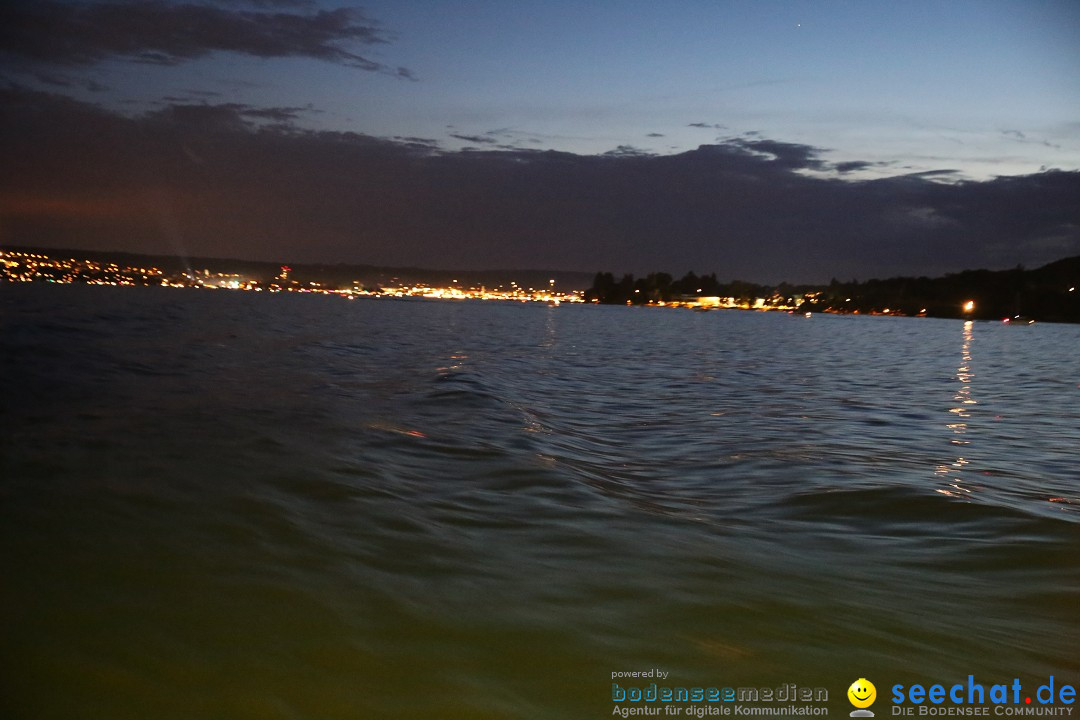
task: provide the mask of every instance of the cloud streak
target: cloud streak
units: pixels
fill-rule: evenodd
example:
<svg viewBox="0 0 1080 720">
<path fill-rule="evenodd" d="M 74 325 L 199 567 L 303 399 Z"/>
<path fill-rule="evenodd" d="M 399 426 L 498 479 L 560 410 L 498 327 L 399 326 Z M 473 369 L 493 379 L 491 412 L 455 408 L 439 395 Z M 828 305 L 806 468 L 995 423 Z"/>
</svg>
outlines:
<svg viewBox="0 0 1080 720">
<path fill-rule="evenodd" d="M 732 139 L 676 155 L 652 155 L 630 147 L 599 155 L 487 147 L 451 152 L 426 138 L 379 138 L 355 133 L 303 130 L 293 120 L 304 108 L 261 108 L 238 104 L 172 104 L 133 118 L 51 94 L 8 86 L 0 94 L 0 243 L 168 252 L 172 241 L 161 228 L 168 226 L 192 253 L 269 260 L 424 265 L 449 269 L 510 267 L 625 272 L 708 272 L 760 282 L 799 281 L 938 274 L 973 267 L 1035 266 L 1080 251 L 1080 173 L 1057 171 L 985 181 L 967 181 L 936 173 L 847 181 L 840 175 L 864 167 L 854 160 L 832 165 L 822 160 L 820 148 L 755 136 Z"/>
<path fill-rule="evenodd" d="M 265 58 L 306 57 L 365 70 L 413 78 L 409 69 L 390 67 L 357 52 L 358 47 L 389 43 L 390 37 L 375 22 L 356 9 L 313 10 L 300 3 L 261 3 L 255 6 L 289 7 L 280 10 L 246 9 L 217 5 L 166 2 L 162 0 L 118 1 L 78 3 L 55 0 L 15 0 L 0 7 L 0 47 L 3 55 L 18 61 L 70 67 L 86 67 L 112 58 L 154 65 L 173 66 L 220 52 L 230 52 Z"/>
</svg>

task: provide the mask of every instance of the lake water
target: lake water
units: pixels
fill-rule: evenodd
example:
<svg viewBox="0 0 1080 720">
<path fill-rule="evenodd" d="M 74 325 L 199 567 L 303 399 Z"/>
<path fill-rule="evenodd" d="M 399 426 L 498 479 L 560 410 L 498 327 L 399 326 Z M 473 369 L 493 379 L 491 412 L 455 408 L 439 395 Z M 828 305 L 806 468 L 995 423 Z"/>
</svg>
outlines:
<svg viewBox="0 0 1080 720">
<path fill-rule="evenodd" d="M 863 676 L 878 684 L 880 718 L 892 683 L 981 682 L 1080 682 L 1080 326 L 1044 324 L 1020 327 L 958 321 L 585 306 L 343 299 L 305 295 L 37 285 L 0 287 L 0 718 L 290 718 L 600 718 L 612 715 L 612 673 L 660 668 L 673 686 L 825 686 L 831 716 L 846 717 L 848 684 Z"/>
</svg>

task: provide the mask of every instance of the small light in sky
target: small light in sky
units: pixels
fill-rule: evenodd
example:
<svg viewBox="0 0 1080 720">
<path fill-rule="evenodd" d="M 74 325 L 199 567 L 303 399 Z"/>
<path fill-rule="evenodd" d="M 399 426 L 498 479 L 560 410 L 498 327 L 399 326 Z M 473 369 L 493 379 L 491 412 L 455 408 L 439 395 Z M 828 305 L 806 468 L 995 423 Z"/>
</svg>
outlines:
<svg viewBox="0 0 1080 720">
<path fill-rule="evenodd" d="M 972 312 L 975 306 L 974 301 L 968 300 L 963 306 L 964 312 Z"/>
</svg>

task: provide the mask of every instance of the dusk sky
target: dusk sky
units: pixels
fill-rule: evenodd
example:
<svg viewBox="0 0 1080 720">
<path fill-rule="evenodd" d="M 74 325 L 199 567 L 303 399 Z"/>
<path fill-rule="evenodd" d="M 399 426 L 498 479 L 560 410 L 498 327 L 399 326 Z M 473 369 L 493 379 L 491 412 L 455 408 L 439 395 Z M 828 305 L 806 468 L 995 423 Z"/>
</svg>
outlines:
<svg viewBox="0 0 1080 720">
<path fill-rule="evenodd" d="M 1080 252 L 1080 3 L 1070 0 L 911 2 L 822 1 L 692 2 L 368 2 L 363 5 L 299 0 L 219 0 L 215 2 L 7 0 L 0 8 L 0 243 L 306 262 L 349 262 L 454 269 L 522 268 L 617 272 L 716 272 L 721 279 L 804 282 L 1038 265 Z"/>
</svg>

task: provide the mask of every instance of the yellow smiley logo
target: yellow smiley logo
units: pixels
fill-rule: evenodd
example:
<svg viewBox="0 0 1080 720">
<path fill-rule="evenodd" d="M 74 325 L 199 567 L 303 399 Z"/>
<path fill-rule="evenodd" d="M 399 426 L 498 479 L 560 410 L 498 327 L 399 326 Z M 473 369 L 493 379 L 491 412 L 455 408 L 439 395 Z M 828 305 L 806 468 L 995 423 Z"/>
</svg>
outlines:
<svg viewBox="0 0 1080 720">
<path fill-rule="evenodd" d="M 868 707 L 873 704 L 876 698 L 876 688 L 872 683 L 864 678 L 861 678 L 852 683 L 847 692 L 849 700 L 854 707 L 862 709 Z"/>
</svg>

